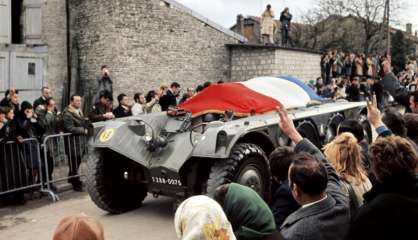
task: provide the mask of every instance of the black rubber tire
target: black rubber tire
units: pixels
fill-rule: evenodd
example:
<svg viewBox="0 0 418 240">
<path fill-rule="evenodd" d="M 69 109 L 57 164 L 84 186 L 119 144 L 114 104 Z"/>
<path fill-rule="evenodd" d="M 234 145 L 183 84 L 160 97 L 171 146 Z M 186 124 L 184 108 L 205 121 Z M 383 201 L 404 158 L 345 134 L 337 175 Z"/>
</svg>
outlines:
<svg viewBox="0 0 418 240">
<path fill-rule="evenodd" d="M 145 184 L 139 181 L 129 181 L 124 177 L 125 171 L 136 173 L 141 170 L 141 166 L 126 159 L 114 159 L 120 156 L 109 151 L 98 151 L 96 150 L 90 154 L 87 163 L 87 179 L 86 183 L 88 192 L 93 202 L 100 208 L 112 214 L 118 214 L 135 209 L 141 206 L 143 201 L 147 195 L 147 189 Z"/>
<path fill-rule="evenodd" d="M 329 143 L 337 136 L 337 131 L 339 126 L 344 120 L 344 116 L 340 114 L 335 114 L 329 119 L 327 127 L 327 131 L 324 144 L 328 144 Z M 331 136 L 328 136 L 328 131 L 330 131 Z"/>
<path fill-rule="evenodd" d="M 364 132 L 364 137 L 369 144 L 371 144 L 373 141 L 373 133 L 371 125 L 369 121 L 367 120 L 363 121 L 362 120 L 361 124 L 363 128 Z"/>
<path fill-rule="evenodd" d="M 322 148 L 322 146 L 318 131 L 314 124 L 311 122 L 306 120 L 301 122 L 297 125 L 297 130 L 302 136 L 303 137 L 309 139 L 313 144 L 319 148 Z"/>
<path fill-rule="evenodd" d="M 238 178 L 243 171 L 249 168 L 252 168 L 259 174 L 261 182 L 261 190 L 257 192 L 266 200 L 268 200 L 270 196 L 271 174 L 268 160 L 263 150 L 258 146 L 254 144 L 242 143 L 238 143 L 232 148 L 229 159 L 221 159 L 216 161 L 211 168 L 207 183 L 207 187 L 206 191 L 209 196 L 213 196 L 216 189 L 221 185 L 233 182 L 237 182 Z"/>
</svg>

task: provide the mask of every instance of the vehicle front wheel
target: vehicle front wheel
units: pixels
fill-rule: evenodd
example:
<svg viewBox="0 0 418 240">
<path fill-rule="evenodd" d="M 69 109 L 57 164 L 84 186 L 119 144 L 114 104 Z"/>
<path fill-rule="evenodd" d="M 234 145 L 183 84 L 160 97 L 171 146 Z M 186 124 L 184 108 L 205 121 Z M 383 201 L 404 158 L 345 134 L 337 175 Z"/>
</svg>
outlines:
<svg viewBox="0 0 418 240">
<path fill-rule="evenodd" d="M 256 191 L 260 196 L 267 200 L 269 199 L 270 193 L 271 175 L 268 161 L 265 153 L 260 147 L 254 144 L 239 143 L 231 150 L 230 157 L 226 159 L 218 159 L 211 168 L 208 181 L 207 182 L 207 191 L 208 195 L 212 196 L 218 187 L 224 184 L 235 182 L 249 187 Z"/>
<path fill-rule="evenodd" d="M 129 211 L 140 207 L 147 194 L 147 190 L 146 186 L 143 182 L 143 174 L 142 167 L 138 164 L 120 155 L 109 150 L 105 150 L 99 151 L 97 150 L 91 153 L 87 162 L 87 190 L 93 202 L 100 208 L 110 213 L 117 214 Z"/>
</svg>

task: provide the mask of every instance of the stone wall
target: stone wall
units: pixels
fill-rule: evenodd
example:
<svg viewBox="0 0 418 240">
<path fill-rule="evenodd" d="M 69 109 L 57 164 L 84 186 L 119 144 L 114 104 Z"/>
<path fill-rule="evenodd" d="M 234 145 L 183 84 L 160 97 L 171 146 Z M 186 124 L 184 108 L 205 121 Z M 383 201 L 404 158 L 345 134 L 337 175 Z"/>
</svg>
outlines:
<svg viewBox="0 0 418 240">
<path fill-rule="evenodd" d="M 43 41 L 48 47 L 48 55 L 46 64 L 47 64 L 44 85 L 49 86 L 53 93 L 54 98 L 59 101 L 56 103 L 60 106 L 64 91 L 64 86 L 67 81 L 67 51 L 66 20 L 65 1 L 61 0 L 49 0 L 43 2 L 42 9 L 42 24 L 43 36 L 42 34 Z"/>
<path fill-rule="evenodd" d="M 206 81 L 230 80 L 229 72 L 230 60 L 229 52 L 225 44 L 239 42 L 236 38 L 216 29 L 187 12 L 169 5 L 166 1 L 154 0 L 115 0 L 111 1 L 101 0 L 89 1 L 77 0 L 72 2 L 72 15 L 76 17 L 75 29 L 72 35 L 73 43 L 79 47 L 79 59 L 80 83 L 85 85 L 84 92 L 95 88 L 96 80 L 99 76 L 99 69 L 102 64 L 107 64 L 110 68 L 114 86 L 115 96 L 122 92 L 132 97 L 135 92 L 145 92 L 159 87 L 161 83 L 169 83 L 176 80 L 184 87 L 190 87 Z"/>
<path fill-rule="evenodd" d="M 290 75 L 305 81 L 313 80 L 320 76 L 320 53 L 305 51 L 297 49 L 287 49 L 273 46 L 233 44 L 228 46 L 231 52 L 231 81 L 242 81 L 261 76 L 267 76 Z"/>
</svg>

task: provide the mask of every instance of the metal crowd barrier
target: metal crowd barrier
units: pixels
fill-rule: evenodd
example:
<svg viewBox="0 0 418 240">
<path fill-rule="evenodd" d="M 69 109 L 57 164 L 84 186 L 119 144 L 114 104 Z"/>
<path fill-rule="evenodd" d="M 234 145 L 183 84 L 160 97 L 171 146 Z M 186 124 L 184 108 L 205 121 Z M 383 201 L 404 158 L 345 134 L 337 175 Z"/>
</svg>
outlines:
<svg viewBox="0 0 418 240">
<path fill-rule="evenodd" d="M 80 181 L 79 179 L 85 176 L 85 156 L 88 152 L 88 141 L 87 136 L 79 135 L 73 135 L 69 133 L 64 133 L 60 134 L 50 135 L 45 137 L 42 146 L 43 162 L 47 173 L 45 177 L 45 188 L 49 191 L 53 193 L 53 200 L 55 201 L 59 200 L 58 196 L 52 190 L 52 184 L 59 182 L 67 181 L 69 183 L 76 181 Z"/>
<path fill-rule="evenodd" d="M 0 198 L 18 192 L 25 192 L 37 188 L 42 192 L 46 193 L 53 197 L 53 192 L 45 188 L 45 183 L 42 172 L 42 165 L 41 154 L 38 140 L 34 138 L 30 138 L 19 141 L 8 141 L 0 143 Z"/>
<path fill-rule="evenodd" d="M 84 162 L 84 155 L 88 153 L 88 141 L 87 136 L 75 135 L 67 133 L 59 134 L 46 136 L 41 145 L 36 138 L 25 139 L 21 141 L 14 141 L 0 142 L 0 198 L 7 195 L 19 192 L 24 192 L 37 189 L 41 192 L 49 195 L 54 202 L 59 200 L 58 196 L 54 191 L 53 184 L 59 182 L 67 181 L 71 183 L 75 181 L 80 181 L 79 178 L 84 176 L 86 169 Z"/>
</svg>

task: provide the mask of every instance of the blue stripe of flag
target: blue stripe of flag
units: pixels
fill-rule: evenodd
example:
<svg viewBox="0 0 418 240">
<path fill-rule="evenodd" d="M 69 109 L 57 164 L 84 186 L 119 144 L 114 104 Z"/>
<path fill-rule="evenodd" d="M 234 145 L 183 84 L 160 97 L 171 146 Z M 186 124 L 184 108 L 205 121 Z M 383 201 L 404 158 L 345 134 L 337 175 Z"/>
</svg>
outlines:
<svg viewBox="0 0 418 240">
<path fill-rule="evenodd" d="M 300 87 L 307 93 L 311 100 L 321 101 L 325 100 L 324 99 L 316 94 L 315 91 L 308 86 L 303 82 L 300 80 L 290 76 L 278 76 L 278 78 L 284 79 L 288 81 L 292 82 L 296 84 Z"/>
</svg>

